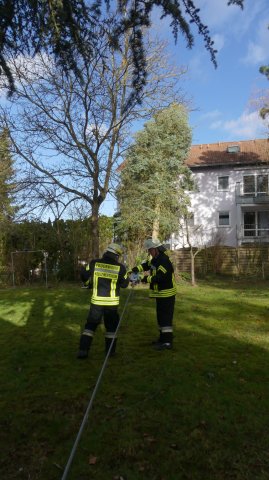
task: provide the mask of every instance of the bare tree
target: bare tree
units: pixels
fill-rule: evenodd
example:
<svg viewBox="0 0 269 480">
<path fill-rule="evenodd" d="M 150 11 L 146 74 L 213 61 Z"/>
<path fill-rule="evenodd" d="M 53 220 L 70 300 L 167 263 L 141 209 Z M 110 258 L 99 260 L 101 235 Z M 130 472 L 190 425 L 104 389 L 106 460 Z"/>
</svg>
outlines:
<svg viewBox="0 0 269 480">
<path fill-rule="evenodd" d="M 179 226 L 178 239 L 183 248 L 189 248 L 190 255 L 191 271 L 191 282 L 192 286 L 196 286 L 196 282 L 195 261 L 196 257 L 205 247 L 206 242 L 205 233 L 203 228 L 200 224 L 196 225 L 193 224 L 193 213 L 186 209 L 185 215 L 181 218 Z"/>
<path fill-rule="evenodd" d="M 192 212 L 186 209 L 185 215 L 181 218 L 178 235 L 175 239 L 179 240 L 179 244 L 184 248 L 189 248 L 191 268 L 191 282 L 192 286 L 196 286 L 196 263 L 195 263 L 197 255 L 202 251 L 208 248 L 210 249 L 214 272 L 219 272 L 221 263 L 221 246 L 225 245 L 225 235 L 213 228 L 209 228 L 207 229 L 198 223 L 194 225 L 193 221 L 194 217 Z M 203 263 L 204 272 L 208 267 L 205 260 Z"/>
<path fill-rule="evenodd" d="M 126 103 L 132 89 L 132 53 L 127 35 L 120 50 L 114 51 L 109 40 L 110 32 L 108 28 L 102 28 L 96 36 L 99 43 L 95 58 L 87 65 L 82 64 L 80 69 L 82 78 L 78 78 L 72 71 L 68 73 L 53 62 L 48 56 L 38 55 L 34 60 L 9 56 L 9 60 L 16 83 L 16 91 L 7 104 L 2 105 L 0 120 L 1 125 L 9 130 L 13 154 L 19 166 L 28 198 L 36 200 L 44 210 L 44 204 L 51 205 L 53 197 L 65 205 L 78 199 L 87 206 L 92 220 L 93 244 L 93 255 L 99 255 L 99 228 L 98 224 L 99 210 L 108 192 L 113 192 L 113 184 L 116 178 L 116 169 L 130 140 L 130 130 L 134 122 L 148 118 L 160 108 L 168 106 L 171 102 L 182 101 L 182 93 L 178 86 L 183 69 L 178 70 L 168 64 L 164 43 L 148 40 L 147 49 L 147 57 L 149 72 L 142 96 L 142 105 L 133 96 L 133 101 Z M 2 81 L 2 89 L 8 88 L 8 84 Z"/>
<path fill-rule="evenodd" d="M 196 286 L 195 261 L 196 257 L 199 253 L 201 251 L 205 248 L 203 241 L 203 233 L 201 225 L 190 227 L 188 220 L 189 220 L 186 216 L 184 219 L 185 229 L 186 241 L 188 246 L 190 250 L 191 270 L 191 282 L 192 286 Z M 194 238 L 195 240 L 195 246 L 194 248 Z"/>
</svg>

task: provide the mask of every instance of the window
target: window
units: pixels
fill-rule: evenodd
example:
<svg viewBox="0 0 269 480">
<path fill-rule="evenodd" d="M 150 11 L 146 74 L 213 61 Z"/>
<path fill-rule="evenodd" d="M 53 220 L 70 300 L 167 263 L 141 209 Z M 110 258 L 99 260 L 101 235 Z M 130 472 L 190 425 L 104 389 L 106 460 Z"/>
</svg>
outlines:
<svg viewBox="0 0 269 480">
<path fill-rule="evenodd" d="M 227 147 L 227 152 L 230 153 L 239 153 L 240 151 L 240 146 L 238 145 L 232 145 Z"/>
<path fill-rule="evenodd" d="M 247 237 L 252 237 L 256 235 L 256 217 L 255 212 L 244 212 L 244 236 Z"/>
<path fill-rule="evenodd" d="M 245 175 L 243 178 L 244 195 L 249 196 L 256 196 L 268 195 L 268 175 L 262 174 L 260 175 Z"/>
<path fill-rule="evenodd" d="M 244 195 L 255 195 L 255 176 L 253 175 L 246 175 L 243 177 Z"/>
<path fill-rule="evenodd" d="M 218 190 L 228 190 L 229 186 L 229 176 L 222 176 L 218 177 Z"/>
<path fill-rule="evenodd" d="M 189 215 L 185 217 L 185 221 L 187 226 L 189 227 L 193 227 L 194 225 L 194 214 L 191 212 L 187 214 Z"/>
<path fill-rule="evenodd" d="M 269 234 L 269 212 L 267 211 L 260 211 L 262 212 L 257 212 L 257 216 L 258 232 L 258 236 L 268 236 Z"/>
<path fill-rule="evenodd" d="M 219 212 L 219 226 L 229 226 L 230 224 L 230 215 L 228 211 L 221 211 L 223 212 Z"/>
<path fill-rule="evenodd" d="M 269 237 L 269 211 L 251 211 L 249 212 L 244 212 L 244 237 Z"/>
<path fill-rule="evenodd" d="M 257 178 L 257 195 L 268 195 L 268 175 L 258 175 Z"/>
</svg>

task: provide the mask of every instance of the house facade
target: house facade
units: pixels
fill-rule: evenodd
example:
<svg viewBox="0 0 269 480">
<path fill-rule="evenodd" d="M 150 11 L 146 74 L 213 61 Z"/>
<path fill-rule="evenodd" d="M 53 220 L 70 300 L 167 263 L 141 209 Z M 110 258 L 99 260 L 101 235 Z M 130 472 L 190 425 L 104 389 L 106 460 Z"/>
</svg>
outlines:
<svg viewBox="0 0 269 480">
<path fill-rule="evenodd" d="M 189 193 L 190 198 L 189 217 L 180 224 L 179 231 L 171 236 L 171 246 L 173 250 L 188 246 L 199 247 L 219 244 L 236 247 L 248 243 L 269 243 L 269 139 L 256 139 L 248 141 L 225 142 L 192 146 L 186 163 L 192 172 L 195 186 L 194 190 Z"/>
</svg>

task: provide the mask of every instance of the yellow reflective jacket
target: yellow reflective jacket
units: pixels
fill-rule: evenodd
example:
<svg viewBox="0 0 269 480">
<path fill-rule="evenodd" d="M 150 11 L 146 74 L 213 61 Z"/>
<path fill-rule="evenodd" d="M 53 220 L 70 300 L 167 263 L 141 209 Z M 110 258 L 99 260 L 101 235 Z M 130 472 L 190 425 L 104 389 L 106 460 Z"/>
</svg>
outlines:
<svg viewBox="0 0 269 480">
<path fill-rule="evenodd" d="M 150 292 L 149 296 L 155 298 L 159 298 L 170 297 L 176 295 L 176 285 L 174 273 L 174 269 L 171 261 L 167 253 L 163 252 L 159 252 L 158 256 L 149 260 L 134 268 L 133 271 L 137 271 L 141 272 L 150 270 L 150 275 L 146 277 L 147 281 L 150 285 Z"/>
<path fill-rule="evenodd" d="M 109 252 L 106 252 L 101 259 L 92 260 L 89 265 L 88 272 L 88 280 L 86 281 L 92 289 L 91 303 L 96 305 L 107 306 L 116 306 L 119 304 L 120 292 L 120 288 L 127 288 L 129 281 L 125 266 L 117 261 L 114 256 L 110 256 Z"/>
</svg>

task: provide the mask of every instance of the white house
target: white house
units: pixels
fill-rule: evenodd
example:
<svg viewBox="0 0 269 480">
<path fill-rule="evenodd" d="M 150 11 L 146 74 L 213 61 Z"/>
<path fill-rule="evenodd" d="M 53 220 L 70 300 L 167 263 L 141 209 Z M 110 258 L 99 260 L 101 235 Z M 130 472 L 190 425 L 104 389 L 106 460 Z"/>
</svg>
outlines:
<svg viewBox="0 0 269 480">
<path fill-rule="evenodd" d="M 182 224 L 178 233 L 171 236 L 171 248 L 176 249 L 188 246 L 187 237 L 187 232 L 192 246 L 198 246 L 218 244 L 232 246 L 237 246 L 247 243 L 269 243 L 269 139 L 257 139 L 248 141 L 225 142 L 192 146 L 186 163 L 192 172 L 196 187 L 195 191 L 190 192 L 191 205 L 190 206 L 191 218 L 187 221 L 188 225 Z"/>
</svg>

